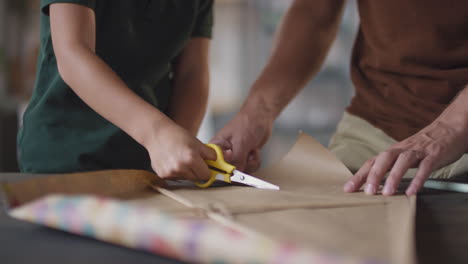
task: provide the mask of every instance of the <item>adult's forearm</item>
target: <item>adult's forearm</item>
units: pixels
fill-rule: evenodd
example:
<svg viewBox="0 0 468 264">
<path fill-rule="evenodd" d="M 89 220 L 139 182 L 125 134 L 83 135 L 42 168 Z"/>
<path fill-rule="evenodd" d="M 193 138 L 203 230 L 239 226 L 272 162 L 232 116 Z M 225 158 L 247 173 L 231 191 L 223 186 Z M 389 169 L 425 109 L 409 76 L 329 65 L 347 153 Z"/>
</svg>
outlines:
<svg viewBox="0 0 468 264">
<path fill-rule="evenodd" d="M 161 127 L 171 122 L 165 115 L 131 91 L 112 69 L 90 50 L 83 46 L 78 45 L 74 47 L 70 46 L 65 50 L 58 51 L 59 70 L 62 78 L 83 101 L 99 114 L 123 130 L 141 144 L 146 145 L 153 140 L 154 132 L 157 127 Z"/>
<path fill-rule="evenodd" d="M 305 0 L 296 0 L 286 14 L 278 34 L 275 47 L 267 65 L 251 89 L 249 96 L 243 107 L 243 111 L 251 111 L 255 108 L 256 112 L 275 119 L 283 109 L 319 70 L 336 35 L 344 3 L 342 0 L 319 0 L 315 1 Z"/>
</svg>

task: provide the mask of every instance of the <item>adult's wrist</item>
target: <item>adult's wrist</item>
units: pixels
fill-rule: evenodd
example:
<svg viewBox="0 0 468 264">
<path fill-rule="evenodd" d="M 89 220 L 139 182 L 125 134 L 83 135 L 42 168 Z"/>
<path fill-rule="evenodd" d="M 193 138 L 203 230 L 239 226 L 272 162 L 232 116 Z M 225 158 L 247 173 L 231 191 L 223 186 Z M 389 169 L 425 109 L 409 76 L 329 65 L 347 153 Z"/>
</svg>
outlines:
<svg viewBox="0 0 468 264">
<path fill-rule="evenodd" d="M 276 109 L 274 105 L 261 95 L 256 95 L 254 94 L 249 96 L 249 97 L 241 108 L 240 113 L 241 114 L 249 116 L 253 119 L 260 120 L 268 123 L 273 124 L 279 114 L 281 110 Z"/>
<path fill-rule="evenodd" d="M 468 86 L 466 86 L 436 120 L 438 122 L 445 124 L 450 127 L 454 129 L 457 133 L 461 133 L 466 134 L 468 131 L 468 108 L 466 104 L 466 100 L 468 99 Z"/>
<path fill-rule="evenodd" d="M 440 117 L 435 120 L 435 122 L 444 127 L 448 128 L 453 131 L 456 135 L 461 137 L 463 138 L 467 133 L 468 135 L 468 115 L 464 113 L 443 113 Z"/>
</svg>

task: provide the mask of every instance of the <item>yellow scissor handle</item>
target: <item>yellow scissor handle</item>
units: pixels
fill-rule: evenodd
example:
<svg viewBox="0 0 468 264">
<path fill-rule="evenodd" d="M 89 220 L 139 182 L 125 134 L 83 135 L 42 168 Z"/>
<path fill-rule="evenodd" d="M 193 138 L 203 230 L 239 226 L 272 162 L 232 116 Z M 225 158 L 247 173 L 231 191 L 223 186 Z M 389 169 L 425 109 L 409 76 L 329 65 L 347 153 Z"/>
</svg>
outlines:
<svg viewBox="0 0 468 264">
<path fill-rule="evenodd" d="M 236 167 L 228 163 L 224 160 L 224 156 L 222 150 L 218 145 L 214 144 L 207 144 L 205 145 L 215 150 L 217 157 L 216 161 L 208 160 L 205 161 L 210 168 L 211 176 L 209 180 L 205 182 L 195 182 L 196 185 L 201 188 L 206 188 L 212 185 L 216 180 L 216 176 L 220 174 L 224 176 L 223 181 L 231 183 L 230 177 L 231 177 L 233 172 L 236 168 Z"/>
</svg>

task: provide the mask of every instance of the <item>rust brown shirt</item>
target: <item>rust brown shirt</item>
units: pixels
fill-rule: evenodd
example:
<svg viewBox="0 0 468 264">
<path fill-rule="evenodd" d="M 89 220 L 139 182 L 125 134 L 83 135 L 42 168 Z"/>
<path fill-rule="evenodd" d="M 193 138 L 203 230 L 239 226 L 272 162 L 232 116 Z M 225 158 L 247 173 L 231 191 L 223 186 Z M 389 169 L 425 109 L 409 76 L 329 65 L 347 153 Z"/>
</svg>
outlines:
<svg viewBox="0 0 468 264">
<path fill-rule="evenodd" d="M 435 119 L 468 83 L 468 1 L 444 0 L 359 0 L 359 8 L 361 22 L 353 53 L 351 72 L 352 79 L 356 89 L 356 93 L 347 111 L 364 119 L 385 132 L 396 140 L 402 140 L 417 132 Z"/>
</svg>

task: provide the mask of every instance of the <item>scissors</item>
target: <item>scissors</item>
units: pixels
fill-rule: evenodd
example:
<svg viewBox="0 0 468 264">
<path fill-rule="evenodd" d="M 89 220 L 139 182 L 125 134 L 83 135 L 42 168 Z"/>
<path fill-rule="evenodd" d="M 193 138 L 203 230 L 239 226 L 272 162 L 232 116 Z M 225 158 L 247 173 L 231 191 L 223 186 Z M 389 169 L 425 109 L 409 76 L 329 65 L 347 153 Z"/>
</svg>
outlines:
<svg viewBox="0 0 468 264">
<path fill-rule="evenodd" d="M 206 188 L 210 186 L 217 180 L 223 181 L 229 183 L 235 182 L 251 186 L 256 188 L 274 190 L 280 190 L 279 186 L 275 185 L 259 179 L 250 175 L 244 173 L 236 169 L 236 167 L 228 163 L 224 159 L 223 152 L 219 146 L 215 144 L 208 144 L 206 145 L 216 151 L 217 157 L 216 161 L 207 160 L 205 161 L 208 165 L 211 172 L 211 176 L 209 180 L 205 182 L 198 182 L 194 183 L 201 188 Z"/>
</svg>

